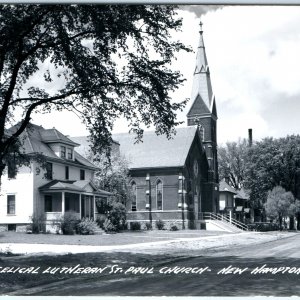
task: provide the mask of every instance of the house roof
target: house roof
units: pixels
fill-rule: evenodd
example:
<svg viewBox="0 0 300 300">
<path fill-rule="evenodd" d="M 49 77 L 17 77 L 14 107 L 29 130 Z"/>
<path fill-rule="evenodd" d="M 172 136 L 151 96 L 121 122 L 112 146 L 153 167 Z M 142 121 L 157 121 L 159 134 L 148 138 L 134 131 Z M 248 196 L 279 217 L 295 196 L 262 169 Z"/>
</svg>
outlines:
<svg viewBox="0 0 300 300">
<path fill-rule="evenodd" d="M 49 190 L 53 191 L 58 190 L 68 190 L 80 192 L 84 192 L 84 189 L 79 187 L 74 184 L 74 181 L 66 181 L 54 180 L 38 188 L 42 191 Z"/>
<path fill-rule="evenodd" d="M 249 199 L 249 195 L 247 194 L 243 188 L 241 190 L 237 191 L 237 196 L 236 194 L 235 198 L 247 200 Z"/>
<path fill-rule="evenodd" d="M 47 143 L 58 143 L 56 142 L 68 144 L 74 146 L 78 146 L 81 144 L 76 143 L 64 135 L 56 129 L 54 128 L 50 129 L 45 129 L 40 131 L 41 136 L 42 140 L 43 141 Z"/>
<path fill-rule="evenodd" d="M 88 136 L 78 136 L 76 137 L 71 137 L 72 140 L 77 143 L 80 144 L 77 148 L 77 152 L 84 156 L 85 156 L 89 155 L 91 147 L 90 145 L 91 143 Z M 119 143 L 113 139 L 112 142 L 111 149 L 112 153 L 118 153 L 119 151 L 118 152 Z"/>
<path fill-rule="evenodd" d="M 78 146 L 79 144 L 71 140 L 56 129 L 45 129 L 41 126 L 30 123 L 20 137 L 22 144 L 24 153 L 29 154 L 34 154 L 38 153 L 48 158 L 58 160 L 65 163 L 78 165 L 79 167 L 82 166 L 95 169 L 97 168 L 94 165 L 78 153 L 79 152 L 74 151 L 74 161 L 68 160 L 57 156 L 50 146 L 50 144 L 54 142 L 54 135 L 57 136 L 56 142 L 73 146 Z M 17 129 L 19 124 L 10 128 L 9 131 L 12 135 Z"/>
<path fill-rule="evenodd" d="M 98 189 L 97 189 L 93 183 L 93 182 L 85 180 L 77 181 L 52 180 L 52 181 L 46 184 L 39 187 L 40 190 L 45 192 L 45 191 L 49 192 L 60 191 L 69 191 L 81 193 L 89 192 L 89 191 L 88 187 L 91 186 L 92 187 L 94 191 L 93 193 L 99 195 L 105 196 L 109 196 L 113 194 L 112 193 Z"/>
<path fill-rule="evenodd" d="M 187 157 L 191 146 L 197 131 L 196 127 L 189 126 L 191 127 L 177 128 L 176 133 L 170 140 L 164 135 L 158 135 L 153 131 L 145 131 L 141 142 L 135 144 L 135 135 L 127 133 L 114 134 L 112 138 L 120 143 L 120 152 L 126 157 L 129 162 L 129 168 L 132 169 L 157 168 L 162 167 L 180 167 L 184 166 Z"/>
<path fill-rule="evenodd" d="M 219 184 L 219 192 L 229 192 L 235 194 L 237 194 L 236 190 L 232 187 L 224 180 L 222 180 Z"/>
</svg>

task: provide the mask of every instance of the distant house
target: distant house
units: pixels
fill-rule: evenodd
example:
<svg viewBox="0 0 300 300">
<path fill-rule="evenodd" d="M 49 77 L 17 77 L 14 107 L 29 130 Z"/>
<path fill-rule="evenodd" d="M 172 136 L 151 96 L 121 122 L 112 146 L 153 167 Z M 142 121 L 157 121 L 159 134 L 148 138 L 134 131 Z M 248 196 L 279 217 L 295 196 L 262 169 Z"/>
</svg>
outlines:
<svg viewBox="0 0 300 300">
<path fill-rule="evenodd" d="M 243 188 L 239 190 L 237 190 L 237 194 L 235 196 L 235 203 L 236 207 L 235 212 L 236 213 L 235 218 L 239 221 L 246 223 L 250 223 L 254 221 L 254 213 L 253 209 L 250 208 L 249 204 L 249 200 L 250 198 Z"/>
<path fill-rule="evenodd" d="M 249 202 L 248 204 L 249 197 L 243 188 L 239 190 L 237 190 L 230 186 L 226 179 L 224 179 L 220 182 L 219 189 L 219 203 L 220 213 L 224 215 L 231 213 L 231 216 L 238 221 L 245 223 L 249 223 L 252 219 L 253 214 L 253 210 L 249 206 Z"/>
<path fill-rule="evenodd" d="M 237 193 L 235 189 L 228 184 L 229 183 L 224 180 L 223 179 L 219 184 L 219 209 L 221 213 L 227 213 L 231 212 L 233 213 L 235 206 L 235 199 L 234 197 Z"/>
<path fill-rule="evenodd" d="M 29 155 L 35 156 L 40 153 L 44 160 L 46 166 L 46 170 L 41 168 L 40 163 L 33 161 L 30 166 L 26 166 L 20 167 L 15 177 L 11 176 L 10 171 L 2 179 L 0 202 L 0 230 L 8 230 L 25 231 L 26 225 L 30 223 L 30 217 L 34 215 L 37 216 L 44 214 L 47 221 L 47 230 L 54 230 L 51 225 L 56 219 L 70 211 L 76 212 L 80 218 L 84 217 L 95 218 L 96 214 L 95 201 L 99 198 L 106 198 L 111 194 L 104 191 L 98 190 L 93 183 L 93 178 L 96 167 L 90 162 L 74 150 L 80 145 L 71 140 L 56 129 L 45 129 L 41 126 L 30 124 L 23 133 L 20 138 L 23 143 L 24 152 Z M 14 131 L 14 127 L 9 130 Z"/>
</svg>

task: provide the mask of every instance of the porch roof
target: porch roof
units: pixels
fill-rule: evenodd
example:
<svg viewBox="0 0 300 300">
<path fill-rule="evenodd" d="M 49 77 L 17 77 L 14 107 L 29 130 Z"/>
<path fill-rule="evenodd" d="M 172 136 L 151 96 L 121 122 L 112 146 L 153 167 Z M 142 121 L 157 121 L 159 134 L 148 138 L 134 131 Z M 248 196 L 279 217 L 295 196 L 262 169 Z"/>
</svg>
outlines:
<svg viewBox="0 0 300 300">
<path fill-rule="evenodd" d="M 233 194 L 237 194 L 236 190 L 229 185 L 229 184 L 224 180 L 220 182 L 219 185 L 219 192 L 228 192 Z"/>
<path fill-rule="evenodd" d="M 50 192 L 59 191 L 71 191 L 79 193 L 91 193 L 97 195 L 109 196 L 112 195 L 110 192 L 104 191 L 96 188 L 96 186 L 90 181 L 77 181 L 52 180 L 52 181 L 46 184 L 39 187 L 39 190 L 43 192 L 50 191 Z"/>
</svg>

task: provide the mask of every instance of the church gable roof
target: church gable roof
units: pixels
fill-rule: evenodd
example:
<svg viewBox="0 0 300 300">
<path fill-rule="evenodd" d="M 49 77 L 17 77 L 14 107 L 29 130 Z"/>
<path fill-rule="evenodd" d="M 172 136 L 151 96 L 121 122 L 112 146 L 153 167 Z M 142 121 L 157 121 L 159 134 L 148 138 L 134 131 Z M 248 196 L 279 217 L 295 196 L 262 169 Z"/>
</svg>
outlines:
<svg viewBox="0 0 300 300">
<path fill-rule="evenodd" d="M 143 138 L 143 142 L 135 143 L 134 135 L 126 133 L 113 135 L 113 139 L 120 143 L 120 151 L 129 161 L 129 168 L 132 169 L 157 168 L 166 167 L 180 167 L 184 166 L 187 157 L 191 146 L 196 134 L 197 129 L 194 127 L 187 127 L 183 128 L 176 128 L 176 135 L 169 139 L 164 135 L 156 135 L 155 131 L 144 132 Z"/>
<path fill-rule="evenodd" d="M 209 109 L 199 94 L 198 95 L 194 101 L 187 115 L 187 117 L 196 116 L 194 115 L 199 115 L 207 113 L 210 113 L 210 111 Z"/>
</svg>

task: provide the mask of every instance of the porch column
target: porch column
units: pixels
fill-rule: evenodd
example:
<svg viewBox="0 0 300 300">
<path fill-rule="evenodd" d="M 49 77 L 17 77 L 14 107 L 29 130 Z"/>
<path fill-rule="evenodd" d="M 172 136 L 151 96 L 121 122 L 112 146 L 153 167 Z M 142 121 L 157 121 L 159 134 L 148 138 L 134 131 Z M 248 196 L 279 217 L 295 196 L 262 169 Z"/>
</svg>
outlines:
<svg viewBox="0 0 300 300">
<path fill-rule="evenodd" d="M 65 210 L 65 193 L 63 190 L 62 195 L 62 213 L 64 216 Z"/>
<path fill-rule="evenodd" d="M 81 201 L 82 195 L 80 192 L 79 197 L 79 210 L 80 218 L 80 220 L 82 215 L 81 214 Z"/>
<path fill-rule="evenodd" d="M 93 195 L 93 219 L 95 222 L 96 218 L 96 206 L 95 195 Z"/>
</svg>

